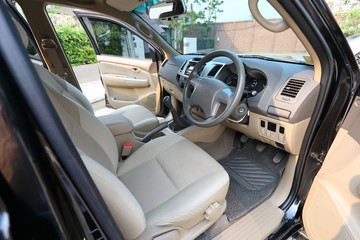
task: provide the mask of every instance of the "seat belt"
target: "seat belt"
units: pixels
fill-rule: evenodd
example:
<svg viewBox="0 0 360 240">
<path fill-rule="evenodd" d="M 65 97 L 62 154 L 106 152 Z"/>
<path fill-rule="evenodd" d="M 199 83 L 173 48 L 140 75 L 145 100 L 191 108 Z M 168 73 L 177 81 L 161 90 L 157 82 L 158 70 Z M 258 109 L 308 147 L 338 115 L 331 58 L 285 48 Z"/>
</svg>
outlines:
<svg viewBox="0 0 360 240">
<path fill-rule="evenodd" d="M 64 70 L 64 68 L 60 60 L 56 50 L 57 50 L 57 46 L 55 42 L 52 39 L 48 38 L 43 38 L 41 41 L 41 46 L 44 51 L 46 51 L 50 58 L 52 64 L 55 70 L 57 75 L 62 78 L 66 79 L 67 75 L 67 74 Z"/>
</svg>

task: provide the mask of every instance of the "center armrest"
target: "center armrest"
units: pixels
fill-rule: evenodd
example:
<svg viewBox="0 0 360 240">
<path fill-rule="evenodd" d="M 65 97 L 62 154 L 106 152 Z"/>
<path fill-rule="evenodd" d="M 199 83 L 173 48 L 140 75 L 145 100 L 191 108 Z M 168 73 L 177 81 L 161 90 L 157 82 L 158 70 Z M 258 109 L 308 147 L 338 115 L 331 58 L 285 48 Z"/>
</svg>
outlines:
<svg viewBox="0 0 360 240">
<path fill-rule="evenodd" d="M 126 118 L 122 116 L 116 115 L 107 115 L 103 116 L 99 116 L 98 118 L 103 124 L 107 126 L 113 135 L 114 136 L 125 134 L 131 132 L 133 129 L 133 125 L 131 121 L 130 121 Z"/>
</svg>

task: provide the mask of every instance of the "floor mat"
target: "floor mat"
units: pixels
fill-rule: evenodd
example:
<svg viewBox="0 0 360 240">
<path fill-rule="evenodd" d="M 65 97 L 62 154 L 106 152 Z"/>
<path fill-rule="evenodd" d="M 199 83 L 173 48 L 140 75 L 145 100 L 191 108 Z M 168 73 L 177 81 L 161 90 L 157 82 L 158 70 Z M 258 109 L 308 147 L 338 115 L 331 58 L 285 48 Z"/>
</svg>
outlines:
<svg viewBox="0 0 360 240">
<path fill-rule="evenodd" d="M 208 233 L 206 232 L 203 233 L 196 238 L 195 240 L 210 240 L 210 237 Z"/>
<path fill-rule="evenodd" d="M 273 163 L 273 159 L 276 154 L 282 150 L 276 148 L 266 144 L 266 148 L 261 153 L 256 150 L 256 147 L 260 142 L 256 140 L 249 139 L 241 149 L 233 149 L 229 155 L 218 161 L 223 166 L 230 176 L 230 185 L 228 193 L 226 197 L 227 203 L 227 208 L 225 212 L 230 222 L 243 216 L 268 198 L 275 189 L 279 181 L 286 164 L 287 156 L 278 164 Z"/>
</svg>

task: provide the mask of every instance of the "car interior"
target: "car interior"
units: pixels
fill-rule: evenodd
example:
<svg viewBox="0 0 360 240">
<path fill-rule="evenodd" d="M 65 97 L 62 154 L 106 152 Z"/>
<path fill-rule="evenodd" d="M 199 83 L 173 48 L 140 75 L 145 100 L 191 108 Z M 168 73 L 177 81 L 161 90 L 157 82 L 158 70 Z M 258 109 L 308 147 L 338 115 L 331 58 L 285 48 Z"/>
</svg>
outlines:
<svg viewBox="0 0 360 240">
<path fill-rule="evenodd" d="M 179 54 L 152 28 L 133 12 L 143 1 L 106 0 L 72 1 L 18 0 L 26 19 L 25 21 L 14 9 L 8 9 L 26 50 L 31 43 L 37 50 L 41 61 L 31 58 L 34 67 L 57 113 L 125 239 L 264 239 L 278 227 L 285 214 L 279 207 L 289 195 L 301 146 L 319 94 L 321 69 L 315 52 L 296 24 L 275 1 L 269 1 L 286 22 L 279 25 L 291 29 L 304 46 L 312 60 L 311 64 L 237 55 L 229 51 L 214 51 L 205 56 L 197 54 Z M 82 92 L 45 10 L 48 4 L 62 5 L 76 9 L 77 15 L 87 27 L 97 18 L 103 21 L 119 24 L 151 46 L 152 55 L 142 60 L 116 58 L 100 51 L 97 55 L 102 79 L 110 105 L 116 110 L 105 116 L 95 116 L 92 105 Z M 256 10 L 253 16 L 265 29 L 267 22 L 256 16 Z M 165 117 L 158 117 L 168 108 L 169 112 Z M 123 71 L 130 72 L 124 78 Z"/>
</svg>

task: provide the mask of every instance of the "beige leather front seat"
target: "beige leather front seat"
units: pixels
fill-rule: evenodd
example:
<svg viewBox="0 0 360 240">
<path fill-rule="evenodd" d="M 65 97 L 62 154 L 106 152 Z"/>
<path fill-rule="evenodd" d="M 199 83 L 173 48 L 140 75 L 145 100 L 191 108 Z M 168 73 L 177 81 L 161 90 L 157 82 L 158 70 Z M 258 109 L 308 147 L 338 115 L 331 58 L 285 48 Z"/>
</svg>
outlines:
<svg viewBox="0 0 360 240">
<path fill-rule="evenodd" d="M 35 65 L 36 69 L 51 100 L 66 130 L 78 151 L 83 161 L 106 203 L 125 239 L 193 239 L 203 232 L 217 220 L 224 213 L 226 206 L 225 198 L 229 184 L 229 177 L 226 171 L 211 156 L 189 141 L 177 135 L 158 138 L 144 145 L 123 162 L 119 157 L 117 145 L 114 138 L 109 130 L 94 114 L 90 104 L 81 92 L 45 69 Z M 140 128 L 148 124 L 139 114 L 136 118 L 128 120 L 139 120 Z M 128 112 L 137 110 L 133 108 Z"/>
<path fill-rule="evenodd" d="M 43 67 L 38 65 L 34 64 L 35 68 L 40 76 L 43 83 L 53 89 L 80 105 L 94 115 L 94 112 L 90 102 L 88 100 L 79 90 L 61 78 L 52 73 L 48 71 L 43 71 Z M 134 130 L 141 132 L 148 132 L 152 130 L 158 126 L 159 122 L 156 116 L 150 111 L 144 107 L 140 105 L 130 105 L 118 109 L 109 114 L 110 115 L 117 119 L 122 118 L 122 117 L 128 119 L 132 123 Z"/>
<path fill-rule="evenodd" d="M 140 148 L 125 161 L 119 161 L 118 150 L 116 143 L 111 133 L 95 116 L 73 100 L 47 85 L 44 86 L 69 135 L 80 154 L 95 183 L 103 197 L 121 231 L 126 239 L 152 239 L 160 236 L 164 239 L 188 239 L 195 238 L 215 222 L 223 213 L 226 207 L 225 197 L 229 186 L 229 179 L 228 175 L 221 165 L 204 151 L 186 139 L 177 135 L 161 137 L 151 141 Z M 49 74 L 40 73 L 41 78 Z M 48 71 L 43 69 L 38 71 Z"/>
<path fill-rule="evenodd" d="M 116 118 L 125 118 L 129 120 L 132 124 L 134 129 L 139 132 L 149 132 L 158 126 L 159 122 L 156 116 L 150 111 L 144 107 L 140 105 L 130 105 L 118 109 L 114 111 L 110 114 Z M 50 74 L 50 72 L 46 71 L 41 71 L 42 67 L 35 65 L 35 67 L 43 82 L 43 83 L 48 85 L 65 96 L 71 99 L 86 109 L 92 114 L 95 114 L 91 104 L 87 98 L 76 88 L 70 84 L 54 74 Z M 13 20 L 16 28 L 20 35 L 22 41 L 26 49 L 28 46 L 28 36 L 19 23 Z"/>
</svg>

